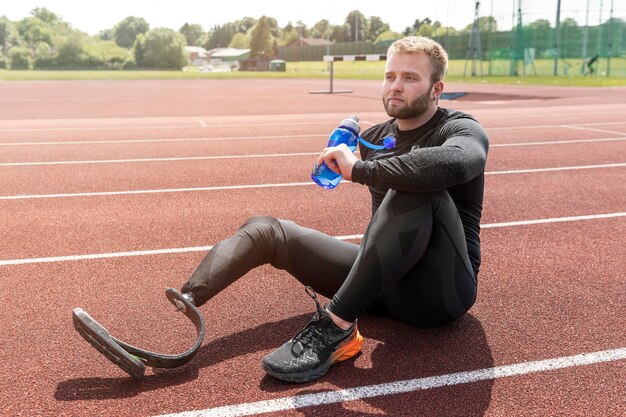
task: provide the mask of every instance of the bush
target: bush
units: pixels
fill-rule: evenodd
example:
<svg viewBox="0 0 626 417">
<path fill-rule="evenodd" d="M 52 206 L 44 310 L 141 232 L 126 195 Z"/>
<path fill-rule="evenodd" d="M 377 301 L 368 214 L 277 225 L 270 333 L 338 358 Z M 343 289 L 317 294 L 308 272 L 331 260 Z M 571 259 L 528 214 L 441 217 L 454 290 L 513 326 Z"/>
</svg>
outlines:
<svg viewBox="0 0 626 417">
<path fill-rule="evenodd" d="M 140 67 L 162 69 L 172 69 L 181 70 L 188 62 L 184 49 L 186 42 L 184 36 L 170 29 L 164 28 L 157 28 L 137 37 L 134 48 L 136 64 Z"/>
<path fill-rule="evenodd" d="M 11 69 L 31 69 L 33 60 L 32 53 L 29 49 L 20 47 L 14 47 L 9 50 L 9 55 L 11 63 Z"/>
</svg>

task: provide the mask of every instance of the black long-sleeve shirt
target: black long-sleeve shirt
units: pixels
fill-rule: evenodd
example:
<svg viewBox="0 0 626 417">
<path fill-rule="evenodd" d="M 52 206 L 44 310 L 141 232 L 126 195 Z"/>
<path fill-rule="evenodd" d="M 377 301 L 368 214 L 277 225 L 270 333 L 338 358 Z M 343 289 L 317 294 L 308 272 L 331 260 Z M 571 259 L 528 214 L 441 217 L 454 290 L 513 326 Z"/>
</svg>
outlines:
<svg viewBox="0 0 626 417">
<path fill-rule="evenodd" d="M 484 173 L 488 149 L 488 140 L 485 130 L 472 116 L 455 110 L 439 108 L 434 116 L 425 124 L 415 129 L 407 131 L 398 130 L 396 119 L 391 119 L 367 130 L 361 135 L 365 140 L 381 146 L 385 137 L 392 136 L 396 139 L 396 147 L 392 149 L 375 150 L 359 145 L 362 160 L 355 163 L 352 172 L 352 181 L 367 185 L 372 196 L 372 212 L 376 211 L 389 189 L 400 191 L 417 193 L 447 190 L 456 206 L 463 224 L 469 256 L 474 272 L 478 273 L 480 262 L 480 223 L 484 190 Z"/>
</svg>

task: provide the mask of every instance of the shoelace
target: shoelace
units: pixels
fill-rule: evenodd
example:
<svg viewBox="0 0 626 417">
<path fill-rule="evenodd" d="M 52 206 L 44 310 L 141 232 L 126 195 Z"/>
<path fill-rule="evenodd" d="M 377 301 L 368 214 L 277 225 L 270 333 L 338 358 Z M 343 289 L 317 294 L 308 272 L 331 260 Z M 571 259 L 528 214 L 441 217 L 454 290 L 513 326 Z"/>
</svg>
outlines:
<svg viewBox="0 0 626 417">
<path fill-rule="evenodd" d="M 309 323 L 293 338 L 294 342 L 300 342 L 303 346 L 307 346 L 312 343 L 314 339 L 318 338 L 322 333 L 320 328 L 312 325 L 313 321 Z M 306 293 L 313 299 L 316 305 L 317 313 L 317 321 L 321 320 L 323 316 L 323 308 L 320 303 L 314 290 L 310 286 L 306 286 L 305 289 Z"/>
</svg>

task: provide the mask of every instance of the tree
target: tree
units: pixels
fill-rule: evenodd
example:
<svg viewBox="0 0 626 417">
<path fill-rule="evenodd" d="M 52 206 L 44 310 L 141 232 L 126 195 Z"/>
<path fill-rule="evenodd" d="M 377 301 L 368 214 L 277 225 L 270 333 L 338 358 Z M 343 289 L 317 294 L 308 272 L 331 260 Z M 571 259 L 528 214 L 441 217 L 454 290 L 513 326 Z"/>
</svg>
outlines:
<svg viewBox="0 0 626 417">
<path fill-rule="evenodd" d="M 282 34 L 280 39 L 278 40 L 277 45 L 280 46 L 285 46 L 290 44 L 294 41 L 300 38 L 300 34 L 295 27 L 288 25 L 288 26 L 282 30 Z M 287 27 L 290 27 L 290 29 L 287 29 Z"/>
<path fill-rule="evenodd" d="M 98 38 L 105 41 L 114 40 L 114 30 L 112 29 L 103 29 L 105 30 L 101 30 L 98 34 Z"/>
<path fill-rule="evenodd" d="M 271 29 L 266 17 L 262 16 L 254 27 L 251 32 L 250 51 L 251 58 L 273 58 L 273 49 L 272 51 L 273 40 L 271 34 Z"/>
<path fill-rule="evenodd" d="M 184 51 L 185 43 L 185 37 L 169 28 L 158 28 L 149 31 L 144 35 L 138 35 L 134 46 L 135 50 L 135 57 L 137 65 L 141 67 L 165 69 L 182 69 L 188 62 Z"/>
<path fill-rule="evenodd" d="M 47 9 L 45 8 L 36 8 L 31 11 L 32 16 L 37 18 L 46 23 L 51 24 L 57 23 L 59 21 L 58 16 Z"/>
<path fill-rule="evenodd" d="M 7 18 L 3 17 L 0 17 L 0 55 L 4 54 L 9 39 L 10 31 L 10 22 Z"/>
<path fill-rule="evenodd" d="M 349 42 L 351 39 L 351 29 L 350 25 L 346 23 L 347 24 L 341 25 L 334 25 L 332 26 L 330 39 L 335 42 Z"/>
<path fill-rule="evenodd" d="M 270 32 L 273 38 L 278 38 L 280 35 L 280 29 L 278 25 L 278 23 L 276 19 L 271 17 L 266 17 L 266 21 L 270 29 Z"/>
<path fill-rule="evenodd" d="M 369 30 L 367 40 L 373 41 L 378 38 L 381 33 L 386 32 L 390 30 L 389 24 L 383 22 L 381 18 L 376 16 L 372 16 L 369 20 L 368 26 Z"/>
<path fill-rule="evenodd" d="M 9 50 L 9 55 L 11 63 L 11 69 L 32 69 L 32 53 L 30 49 L 15 46 Z"/>
<path fill-rule="evenodd" d="M 126 48 L 131 48 L 136 40 L 138 34 L 145 34 L 149 29 L 149 24 L 144 19 L 131 16 L 129 16 L 116 25 L 113 30 L 113 35 L 116 45 Z"/>
<path fill-rule="evenodd" d="M 434 32 L 434 29 L 432 25 L 428 24 L 424 24 L 419 27 L 419 28 L 416 34 L 417 36 L 432 37 Z"/>
<path fill-rule="evenodd" d="M 191 24 L 185 23 L 178 31 L 184 36 L 186 40 L 186 44 L 190 46 L 194 46 L 199 44 L 198 41 L 203 34 L 203 30 L 200 24 Z"/>
<path fill-rule="evenodd" d="M 240 32 L 238 32 L 233 36 L 231 41 L 229 45 L 228 46 L 232 48 L 242 49 L 246 49 L 250 48 L 250 36 Z"/>
<path fill-rule="evenodd" d="M 328 20 L 324 19 L 314 24 L 310 31 L 312 37 L 319 39 L 326 39 L 330 37 L 331 27 Z"/>
<path fill-rule="evenodd" d="M 403 33 L 406 36 L 413 35 L 417 33 L 422 25 L 426 24 L 429 25 L 431 24 L 431 19 L 427 17 L 422 20 L 418 19 L 415 20 L 412 26 L 406 28 Z"/>
<path fill-rule="evenodd" d="M 363 14 L 359 10 L 355 10 L 350 12 L 346 18 L 345 23 L 350 26 L 351 40 L 354 42 L 367 40 L 366 36 L 368 31 L 367 24 L 366 20 Z"/>
<path fill-rule="evenodd" d="M 523 29 L 530 29 L 530 36 L 528 39 L 528 45 L 532 45 L 532 47 L 536 49 L 538 54 L 542 57 L 547 51 L 549 56 L 553 46 L 552 33 L 550 23 L 547 19 L 538 19 L 528 25 Z"/>
<path fill-rule="evenodd" d="M 478 18 L 478 25 L 480 33 L 497 32 L 497 21 L 494 17 L 490 16 L 484 16 Z M 473 28 L 473 23 L 469 23 L 461 32 L 467 33 L 472 32 Z"/>
<path fill-rule="evenodd" d="M 257 24 L 257 20 L 251 17 L 244 17 L 243 19 L 236 21 L 232 24 L 235 32 L 243 33 L 245 34 Z"/>
<path fill-rule="evenodd" d="M 383 42 L 388 41 L 400 39 L 403 36 L 400 33 L 391 31 L 385 31 L 378 35 L 374 42 L 375 43 Z"/>
<path fill-rule="evenodd" d="M 236 32 L 234 24 L 230 23 L 223 25 L 214 27 L 210 33 L 208 40 L 204 47 L 209 50 L 221 47 L 225 47 L 229 45 L 233 37 Z"/>
<path fill-rule="evenodd" d="M 18 33 L 22 40 L 24 40 L 30 49 L 34 50 L 39 43 L 43 42 L 53 45 L 52 38 L 53 32 L 48 24 L 36 17 L 29 17 L 24 19 L 23 19 L 17 23 L 17 27 Z"/>
<path fill-rule="evenodd" d="M 63 68 L 74 68 L 81 67 L 86 59 L 86 54 L 84 53 L 83 46 L 80 40 L 77 36 L 71 36 L 59 48 L 57 60 L 57 65 Z"/>
<path fill-rule="evenodd" d="M 450 27 L 440 26 L 434 31 L 433 36 L 436 37 L 441 37 L 458 34 L 458 31 L 454 27 Z"/>
</svg>

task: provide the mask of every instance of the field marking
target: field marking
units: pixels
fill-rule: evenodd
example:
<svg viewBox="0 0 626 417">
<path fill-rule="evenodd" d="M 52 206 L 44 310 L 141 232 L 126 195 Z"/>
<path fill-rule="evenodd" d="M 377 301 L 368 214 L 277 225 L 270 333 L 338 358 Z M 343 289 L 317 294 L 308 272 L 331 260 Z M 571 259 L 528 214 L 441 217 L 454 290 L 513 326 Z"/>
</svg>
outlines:
<svg viewBox="0 0 626 417">
<path fill-rule="evenodd" d="M 485 127 L 486 131 L 495 130 L 506 130 L 529 129 L 557 128 L 562 128 L 572 126 L 598 126 L 620 124 L 626 124 L 626 121 L 613 121 L 609 122 L 600 122 L 578 123 L 574 123 L 570 125 L 564 124 L 537 125 L 526 125 L 512 126 L 490 127 Z M 514 116 L 508 116 L 509 119 Z"/>
<path fill-rule="evenodd" d="M 504 175 L 513 174 L 530 173 L 547 172 L 564 171 L 575 170 L 592 169 L 607 168 L 626 167 L 626 163 L 613 163 L 611 164 L 589 165 L 546 168 L 526 169 L 497 171 L 485 172 L 485 175 Z"/>
<path fill-rule="evenodd" d="M 0 133 L 5 132 L 13 133 L 22 132 L 53 132 L 106 130 L 125 130 L 134 129 L 149 130 L 166 129 L 189 128 L 198 128 L 199 123 L 201 127 L 212 129 L 222 127 L 226 128 L 235 127 L 239 128 L 244 127 L 275 126 L 293 126 L 293 122 L 278 122 L 256 123 L 231 123 L 207 124 L 199 115 L 188 123 L 155 125 L 154 123 L 143 125 L 139 125 L 88 127 L 52 127 L 30 128 L 0 128 Z M 307 125 L 325 125 L 335 122 L 331 121 L 306 121 Z M 95 120 L 102 121 L 101 117 L 96 119 L 70 119 L 73 120 Z M 51 119 L 54 120 L 68 120 L 66 119 Z M 147 118 L 135 118 L 144 120 Z M 43 120 L 41 119 L 33 119 L 36 120 Z M 128 118 L 123 120 L 130 120 Z"/>
<path fill-rule="evenodd" d="M 62 262 L 92 260 L 124 257 L 147 256 L 155 255 L 197 252 L 208 252 L 214 245 L 203 246 L 133 251 L 103 253 L 76 255 L 71 255 L 51 257 L 29 258 L 6 260 L 0 260 L 0 266 Z M 482 224 L 481 229 L 524 226 L 532 225 L 582 221 L 626 217 L 626 212 L 609 213 L 551 218 L 546 218 L 504 222 Z M 359 240 L 363 238 L 363 234 L 355 234 L 351 235 L 333 236 L 340 240 Z"/>
<path fill-rule="evenodd" d="M 30 194 L 0 196 L 0 201 L 7 200 L 43 199 L 52 198 L 75 198 L 84 197 L 107 196 L 129 195 L 152 194 L 178 193 L 187 192 L 199 192 L 248 189 L 306 186 L 315 185 L 312 181 L 306 182 L 284 183 L 234 185 L 226 186 L 190 187 L 182 188 L 132 190 L 118 191 L 87 192 L 71 193 L 43 194 Z M 594 169 L 613 168 L 625 167 L 626 163 L 614 163 L 608 164 L 543 168 L 484 172 L 486 175 L 504 175 L 547 172 Z"/>
<path fill-rule="evenodd" d="M 58 161 L 30 162 L 0 163 L 0 167 L 36 166 L 55 165 L 68 165 L 91 164 L 103 164 L 126 163 L 161 162 L 183 161 L 212 160 L 262 158 L 295 157 L 293 156 L 318 156 L 321 152 L 302 152 L 298 153 L 270 154 L 223 155 L 224 156 L 207 156 L 185 157 L 142 158 L 130 159 L 108 160 L 80 160 Z"/>
<path fill-rule="evenodd" d="M 255 154 L 233 155 L 211 156 L 173 157 L 149 158 L 114 159 L 106 160 L 78 160 L 56 161 L 24 162 L 12 162 L 0 163 L 0 167 L 40 166 L 57 165 L 101 164 L 130 163 L 161 162 L 187 161 L 210 160 L 239 159 L 255 158 L 306 156 L 316 156 L 321 152 L 300 152 L 298 153 L 264 154 Z M 607 138 L 554 141 L 526 142 L 495 144 L 491 144 L 489 148 L 500 147 L 542 146 L 549 145 L 561 145 L 587 143 L 614 142 L 626 141 L 626 137 L 618 137 L 614 138 Z"/>
<path fill-rule="evenodd" d="M 169 129 L 192 128 L 198 128 L 198 123 L 191 123 L 189 124 L 170 125 L 120 126 L 109 126 L 58 128 L 26 128 L 0 129 L 0 133 L 5 132 L 11 133 L 24 132 L 49 132 L 90 131 L 123 130 L 146 130 Z M 557 128 L 614 125 L 626 124 L 622 121 L 612 121 L 610 122 L 597 122 L 566 124 L 530 125 L 491 127 L 484 127 L 488 132 L 492 130 L 508 130 L 531 129 Z M 74 144 L 91 143 L 95 144 L 102 143 L 123 143 L 125 142 L 134 143 L 134 140 L 122 141 L 78 141 L 74 142 L 70 141 L 62 142 L 12 142 L 0 143 L 1 146 L 25 146 L 31 144 Z M 249 124 L 239 123 L 211 125 L 204 122 L 207 129 L 238 127 L 236 128 L 247 127 L 286 126 L 293 126 L 293 122 L 277 123 L 267 123 Z M 307 125 L 327 125 L 333 123 L 333 121 L 323 122 L 310 122 L 306 121 Z M 169 141 L 184 140 L 193 140 L 191 139 L 172 139 Z M 217 140 L 231 139 L 233 138 L 217 138 Z M 330 132 L 320 135 L 323 136 L 328 136 Z M 216 138 L 208 138 L 208 140 L 216 140 Z M 371 122 L 365 122 L 368 124 L 374 124 Z M 625 134 L 622 132 L 616 132 L 619 134 Z M 153 141 L 160 141 L 157 138 Z M 255 137 L 258 139 L 264 137 Z"/>
<path fill-rule="evenodd" d="M 330 134 L 302 134 L 299 135 L 256 136 L 226 137 L 187 138 L 144 139 L 114 140 L 82 141 L 26 142 L 0 142 L 0 146 L 51 146 L 74 145 L 91 145 L 114 144 L 147 143 L 189 142 L 201 142 L 224 141 L 247 140 L 261 140 L 284 139 L 312 138 L 319 137 L 328 137 Z"/>
<path fill-rule="evenodd" d="M 358 400 L 369 398 L 394 395 L 438 388 L 447 387 L 484 381 L 529 374 L 618 361 L 626 359 L 626 347 L 607 350 L 526 362 L 434 376 L 335 390 L 326 391 L 260 401 L 223 406 L 201 410 L 189 411 L 161 415 L 157 417 L 231 417 L 270 413 Z"/>
<path fill-rule="evenodd" d="M 626 132 L 621 132 L 602 129 L 600 129 L 585 127 L 573 125 L 563 125 L 564 128 L 579 130 L 590 131 L 613 134 L 621 135 L 626 136 Z"/>
<path fill-rule="evenodd" d="M 608 142 L 615 142 L 622 141 L 626 140 L 626 137 L 613 137 L 609 138 L 583 139 L 560 140 L 544 141 L 514 142 L 516 143 L 490 143 L 488 148 L 501 147 L 533 146 L 554 145 L 574 144 L 585 143 Z"/>
<path fill-rule="evenodd" d="M 13 200 L 30 199 L 53 198 L 83 197 L 102 196 L 132 195 L 143 194 L 179 193 L 182 192 L 197 192 L 210 191 L 231 190 L 265 188 L 290 187 L 316 185 L 311 181 L 307 182 L 285 183 L 240 185 L 224 186 L 196 187 L 168 189 L 132 190 L 124 191 L 94 192 L 49 194 L 27 195 L 0 196 L 0 200 Z"/>
</svg>

